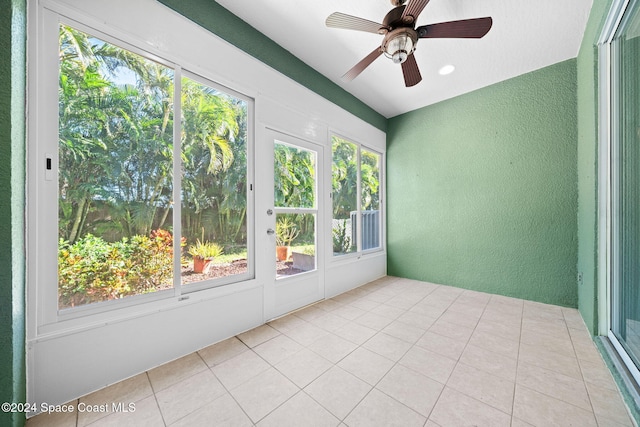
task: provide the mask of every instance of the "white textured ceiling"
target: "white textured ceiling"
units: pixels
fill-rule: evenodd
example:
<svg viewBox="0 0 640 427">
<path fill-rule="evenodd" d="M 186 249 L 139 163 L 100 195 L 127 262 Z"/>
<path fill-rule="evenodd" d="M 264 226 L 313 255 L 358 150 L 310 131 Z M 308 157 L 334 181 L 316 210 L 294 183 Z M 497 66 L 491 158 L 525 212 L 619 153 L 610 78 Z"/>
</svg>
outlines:
<svg viewBox="0 0 640 427">
<path fill-rule="evenodd" d="M 423 79 L 417 86 L 405 88 L 401 68 L 383 56 L 379 58 L 350 83 L 342 82 L 341 76 L 380 44 L 383 37 L 376 34 L 325 27 L 325 20 L 329 14 L 338 11 L 380 23 L 392 6 L 389 0 L 330 0 L 308 1 L 272 0 L 253 1 L 247 0 L 215 0 L 220 4 L 343 88 L 386 117 L 391 117 L 502 81 L 577 56 L 591 6 L 593 0 L 431 0 L 420 15 L 416 26 L 440 22 L 488 16 L 493 17 L 493 27 L 483 39 L 419 39 L 415 54 Z M 442 77 L 437 71 L 447 63 L 457 67 L 452 74 Z"/>
</svg>

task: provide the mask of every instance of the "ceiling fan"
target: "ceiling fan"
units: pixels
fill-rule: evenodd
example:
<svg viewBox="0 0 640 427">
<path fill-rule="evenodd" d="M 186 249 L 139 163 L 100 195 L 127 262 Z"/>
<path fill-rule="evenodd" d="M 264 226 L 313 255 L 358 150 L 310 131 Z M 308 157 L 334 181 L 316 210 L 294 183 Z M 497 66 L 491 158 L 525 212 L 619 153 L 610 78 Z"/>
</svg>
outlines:
<svg viewBox="0 0 640 427">
<path fill-rule="evenodd" d="M 422 79 L 417 63 L 413 55 L 418 39 L 425 38 L 481 38 L 488 33 L 492 25 L 492 17 L 487 17 L 445 22 L 415 27 L 418 16 L 430 0 L 411 0 L 405 5 L 406 0 L 390 0 L 394 8 L 384 17 L 382 24 L 362 18 L 338 12 L 331 14 L 326 20 L 327 27 L 347 29 L 369 32 L 384 35 L 383 43 L 342 76 L 343 81 L 351 81 L 356 77 L 377 58 L 383 54 L 394 62 L 401 65 L 406 86 L 410 87 L 419 83 Z"/>
</svg>

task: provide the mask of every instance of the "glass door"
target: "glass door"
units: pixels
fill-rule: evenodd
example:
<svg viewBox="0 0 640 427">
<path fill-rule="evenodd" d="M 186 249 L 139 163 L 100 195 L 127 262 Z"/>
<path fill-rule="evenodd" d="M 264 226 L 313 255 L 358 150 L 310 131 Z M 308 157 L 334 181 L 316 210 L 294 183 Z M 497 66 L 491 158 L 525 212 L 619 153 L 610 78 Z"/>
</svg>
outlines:
<svg viewBox="0 0 640 427">
<path fill-rule="evenodd" d="M 611 44 L 612 60 L 612 119 L 611 188 L 611 269 L 611 316 L 610 337 L 638 381 L 640 364 L 640 99 L 640 76 L 638 72 L 640 65 L 640 3 L 632 0 L 626 10 L 620 25 Z"/>
<path fill-rule="evenodd" d="M 272 248 L 273 280 L 266 298 L 268 318 L 275 317 L 324 298 L 323 272 L 319 269 L 321 258 L 321 230 L 322 226 L 319 191 L 321 185 L 322 157 L 322 147 L 318 145 L 286 135 L 271 131 L 269 135 L 272 144 L 273 162 L 274 199 L 269 231 L 272 237 L 270 241 Z"/>
</svg>

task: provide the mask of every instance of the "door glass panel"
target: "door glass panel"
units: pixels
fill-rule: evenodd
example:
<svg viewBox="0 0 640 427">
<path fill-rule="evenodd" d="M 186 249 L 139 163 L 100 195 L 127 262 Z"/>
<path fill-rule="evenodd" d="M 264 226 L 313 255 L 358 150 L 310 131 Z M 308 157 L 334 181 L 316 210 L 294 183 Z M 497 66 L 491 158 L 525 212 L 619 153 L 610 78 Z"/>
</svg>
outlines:
<svg viewBox="0 0 640 427">
<path fill-rule="evenodd" d="M 612 160 L 613 184 L 612 246 L 613 258 L 612 317 L 611 330 L 636 366 L 640 367 L 640 208 L 638 202 L 640 198 L 640 73 L 640 17 L 638 3 L 634 7 L 627 11 L 621 27 L 612 44 L 614 56 L 614 89 L 613 93 L 615 121 Z"/>
<path fill-rule="evenodd" d="M 380 247 L 381 243 L 380 197 L 380 169 L 381 155 L 374 152 L 362 149 L 361 154 L 361 218 L 362 224 L 361 228 L 362 238 L 362 250 L 374 249 Z"/>
<path fill-rule="evenodd" d="M 65 25 L 59 27 L 59 59 L 58 229 L 59 239 L 58 262 L 58 305 L 61 309 L 158 291 L 173 286 L 173 251 L 172 220 L 173 70 L 136 54 Z"/>
<path fill-rule="evenodd" d="M 275 190 L 274 195 L 276 207 L 289 208 L 316 208 L 316 152 L 297 147 L 281 142 L 276 142 L 274 149 L 274 180 Z"/>
<path fill-rule="evenodd" d="M 333 252 L 334 256 L 343 255 L 357 251 L 357 229 L 356 225 L 358 209 L 358 147 L 350 142 L 335 136 L 332 139 L 332 199 L 333 205 L 332 228 Z"/>
<path fill-rule="evenodd" d="M 182 81 L 182 131 L 181 140 L 182 162 L 182 199 L 181 220 L 184 251 L 182 258 L 182 284 L 188 285 L 211 279 L 246 274 L 248 270 L 247 237 L 247 102 L 188 78 L 184 77 Z"/>
<path fill-rule="evenodd" d="M 277 278 L 281 278 L 315 270 L 316 266 L 315 256 L 316 252 L 317 185 L 316 178 L 317 153 L 311 150 L 278 141 L 274 141 L 274 195 L 276 215 L 276 248 Z"/>
</svg>

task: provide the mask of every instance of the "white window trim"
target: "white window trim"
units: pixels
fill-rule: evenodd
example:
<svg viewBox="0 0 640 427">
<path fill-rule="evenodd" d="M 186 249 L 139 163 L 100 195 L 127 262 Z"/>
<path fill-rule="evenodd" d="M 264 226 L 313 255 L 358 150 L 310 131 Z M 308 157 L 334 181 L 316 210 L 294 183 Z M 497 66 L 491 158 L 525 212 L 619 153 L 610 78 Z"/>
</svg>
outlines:
<svg viewBox="0 0 640 427">
<path fill-rule="evenodd" d="M 29 134 L 29 170 L 28 175 L 29 201 L 27 238 L 28 246 L 28 302 L 34 309 L 29 310 L 30 325 L 34 325 L 33 335 L 43 337 L 55 333 L 74 332 L 116 321 L 138 317 L 176 307 L 191 298 L 196 301 L 218 297 L 256 285 L 254 228 L 255 194 L 253 188 L 255 169 L 255 102 L 252 98 L 189 69 L 190 65 L 183 60 L 184 67 L 141 41 L 53 1 L 42 0 L 40 6 L 31 11 L 31 22 L 37 22 L 37 48 L 30 58 L 33 72 L 28 86 L 39 90 L 29 90 L 29 104 L 37 107 L 30 109 Z M 181 97 L 181 77 L 185 76 L 247 102 L 247 248 L 248 258 L 247 273 L 209 280 L 183 287 L 180 278 L 180 259 L 174 256 L 174 287 L 169 289 L 65 309 L 58 309 L 58 288 L 56 280 L 50 279 L 57 274 L 57 258 L 46 254 L 45 246 L 57 245 L 57 172 L 50 176 L 43 172 L 44 158 L 51 158 L 53 171 L 58 169 L 57 138 L 52 140 L 43 136 L 58 133 L 58 73 L 50 70 L 58 70 L 58 28 L 62 23 L 172 69 L 174 73 L 174 100 Z M 181 178 L 179 162 L 174 162 L 174 200 L 180 200 L 180 185 Z M 174 213 L 174 249 L 180 245 L 181 227 L 178 208 Z M 42 190 L 42 180 L 53 181 L 56 192 Z M 180 141 L 181 125 L 174 120 L 174 141 Z M 180 159 L 181 144 L 174 144 L 174 158 Z M 180 102 L 175 102 L 173 117 L 180 117 Z M 40 262 L 51 257 L 47 264 Z M 55 221 L 50 216 L 54 211 Z"/>
</svg>

